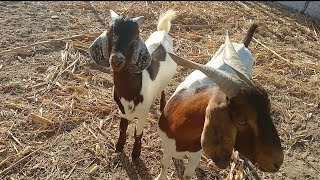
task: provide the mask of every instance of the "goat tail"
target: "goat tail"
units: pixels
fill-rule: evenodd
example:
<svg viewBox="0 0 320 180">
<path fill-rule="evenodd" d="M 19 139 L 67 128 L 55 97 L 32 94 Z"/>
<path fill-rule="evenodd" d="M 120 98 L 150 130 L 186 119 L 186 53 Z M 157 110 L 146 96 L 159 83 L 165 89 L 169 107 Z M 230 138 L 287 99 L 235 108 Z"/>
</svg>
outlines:
<svg viewBox="0 0 320 180">
<path fill-rule="evenodd" d="M 253 23 L 247 33 L 244 39 L 243 38 L 243 43 L 246 48 L 248 48 L 249 45 L 258 26 L 256 23 Z"/>
<path fill-rule="evenodd" d="M 159 20 L 157 25 L 157 29 L 158 31 L 165 30 L 166 33 L 170 32 L 171 24 L 170 20 L 171 22 L 176 16 L 176 11 L 174 11 L 171 9 L 167 11 L 164 14 L 160 15 Z"/>
</svg>

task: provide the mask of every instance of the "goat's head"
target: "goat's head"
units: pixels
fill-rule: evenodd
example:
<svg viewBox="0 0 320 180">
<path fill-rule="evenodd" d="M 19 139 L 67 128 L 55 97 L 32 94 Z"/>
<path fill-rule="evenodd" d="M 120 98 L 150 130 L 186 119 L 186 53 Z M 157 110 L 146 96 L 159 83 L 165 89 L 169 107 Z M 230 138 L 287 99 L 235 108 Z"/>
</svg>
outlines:
<svg viewBox="0 0 320 180">
<path fill-rule="evenodd" d="M 139 24 L 145 20 L 143 16 L 136 17 L 131 19 L 126 17 L 121 16 L 114 12 L 115 11 L 110 10 L 111 21 L 110 21 L 108 30 L 104 32 L 98 37 L 95 40 L 92 44 L 89 49 L 90 54 L 95 63 L 101 66 L 108 67 L 111 65 L 113 71 L 129 70 L 129 72 L 134 73 L 140 72 L 148 66 L 151 62 L 151 58 L 147 48 L 143 41 L 139 35 Z"/>
<path fill-rule="evenodd" d="M 219 168 L 226 168 L 229 164 L 233 147 L 237 150 L 251 161 L 257 164 L 262 171 L 269 172 L 277 172 L 283 161 L 283 152 L 280 140 L 272 120 L 270 113 L 270 103 L 267 92 L 260 86 L 255 84 L 242 65 L 236 52 L 230 41 L 229 35 L 227 32 L 224 55 L 224 61 L 236 72 L 239 77 L 220 70 L 182 59 L 170 53 L 169 54 L 176 63 L 189 68 L 200 70 L 215 82 L 219 86 L 221 91 L 221 96 L 211 98 L 207 106 L 205 122 L 201 138 L 201 143 L 204 153 L 214 161 Z"/>
</svg>

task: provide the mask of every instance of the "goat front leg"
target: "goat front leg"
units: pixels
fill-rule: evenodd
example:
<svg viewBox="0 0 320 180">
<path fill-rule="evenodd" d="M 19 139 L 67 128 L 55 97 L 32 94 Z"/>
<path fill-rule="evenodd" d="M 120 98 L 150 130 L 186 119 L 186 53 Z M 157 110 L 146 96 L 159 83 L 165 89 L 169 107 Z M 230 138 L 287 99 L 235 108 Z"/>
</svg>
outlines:
<svg viewBox="0 0 320 180">
<path fill-rule="evenodd" d="M 164 89 L 161 93 L 160 104 L 160 112 L 162 112 L 166 104 L 165 92 Z"/>
<path fill-rule="evenodd" d="M 120 127 L 120 133 L 119 138 L 116 145 L 116 152 L 121 152 L 123 149 L 126 142 L 127 137 L 126 136 L 127 127 L 129 123 L 127 119 L 123 118 L 121 118 Z"/>
<path fill-rule="evenodd" d="M 135 132 L 134 137 L 135 135 L 135 141 L 132 153 L 132 159 L 134 160 L 138 159 L 141 153 L 141 148 L 142 144 L 141 140 L 143 135 L 143 128 L 145 123 L 147 119 L 147 116 L 142 117 L 144 118 L 138 118 L 138 120 L 135 128 Z"/>
<path fill-rule="evenodd" d="M 199 164 L 201 156 L 201 151 L 200 151 L 193 153 L 189 155 L 188 160 L 188 162 L 186 168 L 184 172 L 184 180 L 191 180 L 195 172 L 195 171 Z"/>
</svg>

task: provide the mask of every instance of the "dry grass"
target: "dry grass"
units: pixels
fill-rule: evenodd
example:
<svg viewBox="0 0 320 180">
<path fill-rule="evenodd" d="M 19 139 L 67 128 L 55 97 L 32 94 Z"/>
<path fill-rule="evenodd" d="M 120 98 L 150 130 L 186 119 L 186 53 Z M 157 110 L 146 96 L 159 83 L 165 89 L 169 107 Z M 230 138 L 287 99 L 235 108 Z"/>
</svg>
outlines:
<svg viewBox="0 0 320 180">
<path fill-rule="evenodd" d="M 150 179 L 158 174 L 162 155 L 159 138 L 156 132 L 156 123 L 159 116 L 159 98 L 152 107 L 143 138 L 142 156 L 140 162 L 132 162 L 130 157 L 133 143 L 133 125 L 129 125 L 127 142 L 124 153 L 114 153 L 114 145 L 118 136 L 119 118 L 117 114 L 118 109 L 112 98 L 112 78 L 110 73 L 103 73 L 93 69 L 89 64 L 90 58 L 87 51 L 89 45 L 96 37 L 89 34 L 101 32 L 106 28 L 101 27 L 88 5 L 83 2 L 59 2 L 48 5 L 53 9 L 75 8 L 88 15 L 84 17 L 70 16 L 65 19 L 74 18 L 82 34 L 88 34 L 84 36 L 53 41 L 49 44 L 43 44 L 2 56 L 0 60 L 1 84 L 0 90 L 2 94 L 0 108 L 0 179 L 11 177 L 18 179 L 129 179 Z M 230 168 L 221 171 L 209 160 L 203 157 L 194 179 L 223 179 L 229 177 L 235 179 L 242 175 L 252 179 L 258 176 L 264 179 L 282 179 L 290 176 L 290 162 L 303 159 L 301 167 L 310 168 L 310 180 L 319 174 L 319 162 L 316 157 L 320 155 L 316 148 L 319 144 L 320 68 L 319 60 L 320 56 L 319 34 L 320 21 L 297 13 L 293 13 L 276 6 L 261 2 L 93 2 L 94 6 L 102 18 L 109 20 L 108 8 L 112 9 L 117 13 L 130 16 L 145 16 L 146 20 L 141 27 L 141 34 L 145 40 L 156 28 L 158 16 L 169 8 L 179 11 L 178 17 L 174 20 L 170 34 L 173 38 L 175 51 L 179 55 L 200 63 L 207 62 L 224 41 L 226 29 L 230 32 L 232 41 L 240 42 L 253 21 L 260 24 L 254 40 L 249 47 L 256 60 L 253 72 L 254 79 L 261 83 L 269 93 L 272 103 L 272 112 L 277 129 L 281 137 L 286 156 L 283 170 L 275 174 L 264 173 L 242 162 L 235 153 Z M 168 99 L 178 85 L 191 71 L 180 66 L 177 73 L 166 90 Z M 182 161 L 175 160 L 167 175 L 173 179 L 181 178 L 183 171 Z M 13 63 L 10 59 L 18 59 L 28 70 L 21 68 L 21 63 Z M 54 49 L 45 55 L 40 52 L 47 48 Z M 304 151 L 308 154 L 300 156 Z M 91 28 L 94 21 L 95 27 Z"/>
</svg>

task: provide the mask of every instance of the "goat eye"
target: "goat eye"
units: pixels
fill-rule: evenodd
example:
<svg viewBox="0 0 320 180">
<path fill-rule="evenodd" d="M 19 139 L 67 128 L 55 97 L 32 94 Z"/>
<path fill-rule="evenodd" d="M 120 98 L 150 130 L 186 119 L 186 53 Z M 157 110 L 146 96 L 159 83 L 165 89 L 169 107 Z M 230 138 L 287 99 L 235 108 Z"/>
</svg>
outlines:
<svg viewBox="0 0 320 180">
<path fill-rule="evenodd" d="M 246 125 L 249 124 L 245 121 L 237 121 L 237 124 L 242 125 Z"/>
<path fill-rule="evenodd" d="M 131 37 L 131 41 L 130 39 L 131 43 L 136 43 L 137 39 L 136 37 Z"/>
<path fill-rule="evenodd" d="M 236 121 L 236 124 L 243 125 L 244 125 L 248 124 L 246 119 L 243 117 L 239 118 L 238 118 L 234 121 Z"/>
</svg>

